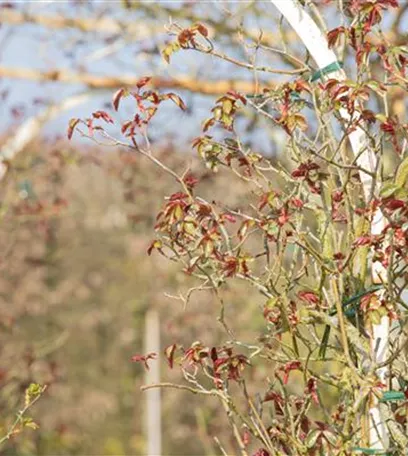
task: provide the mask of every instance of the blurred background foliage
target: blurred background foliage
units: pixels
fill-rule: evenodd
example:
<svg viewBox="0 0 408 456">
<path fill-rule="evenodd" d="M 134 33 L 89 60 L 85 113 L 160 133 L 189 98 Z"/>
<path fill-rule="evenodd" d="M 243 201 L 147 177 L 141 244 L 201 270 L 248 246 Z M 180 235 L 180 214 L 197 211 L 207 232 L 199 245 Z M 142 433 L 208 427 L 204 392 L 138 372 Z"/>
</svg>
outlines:
<svg viewBox="0 0 408 456">
<path fill-rule="evenodd" d="M 162 348 L 174 342 L 190 345 L 194 339 L 215 345 L 224 337 L 222 327 L 215 322 L 221 308 L 216 298 L 206 291 L 196 293 L 185 311 L 182 302 L 165 296 L 187 291 L 195 283 L 175 266 L 158 255 L 147 256 L 146 251 L 153 237 L 154 220 L 165 195 L 174 191 L 174 183 L 148 162 L 123 151 L 111 152 L 75 146 L 59 140 L 31 144 L 10 169 L 2 190 L 3 216 L 0 228 L 1 262 L 0 299 L 0 359 L 1 365 L 0 386 L 1 428 L 4 434 L 22 403 L 25 388 L 32 382 L 50 385 L 30 414 L 41 427 L 36 432 L 28 428 L 10 440 L 0 451 L 4 455 L 97 454 L 144 454 L 144 395 L 140 391 L 144 373 L 142 367 L 129 362 L 133 353 L 143 353 L 144 318 L 146 309 L 154 307 L 160 310 Z M 218 436 L 228 449 L 229 428 L 215 399 L 201 400 L 185 392 L 164 390 L 163 395 L 163 446 L 166 454 L 215 454 L 213 436 Z M 258 296 L 244 295 L 238 284 L 224 292 L 227 320 L 241 340 L 250 341 L 262 334 L 261 312 L 255 312 L 256 306 L 263 305 Z M 231 187 L 221 173 L 214 178 L 198 160 L 191 158 L 192 169 L 201 177 L 200 189 L 203 196 L 224 201 L 238 208 L 247 197 L 245 185 Z M 158 153 L 178 170 L 185 166 L 184 155 L 170 146 Z M 166 369 L 162 363 L 162 379 L 177 382 L 179 374 Z"/>
</svg>

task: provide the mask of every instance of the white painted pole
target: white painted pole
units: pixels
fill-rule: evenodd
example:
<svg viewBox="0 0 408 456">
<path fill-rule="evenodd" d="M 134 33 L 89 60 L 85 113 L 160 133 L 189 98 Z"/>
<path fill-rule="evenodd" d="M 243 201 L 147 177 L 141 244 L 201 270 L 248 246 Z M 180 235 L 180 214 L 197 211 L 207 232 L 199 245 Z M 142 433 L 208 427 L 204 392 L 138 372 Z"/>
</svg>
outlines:
<svg viewBox="0 0 408 456">
<path fill-rule="evenodd" d="M 3 179 L 7 171 L 7 167 L 4 162 L 6 160 L 11 161 L 32 141 L 41 134 L 42 129 L 44 125 L 65 110 L 68 110 L 78 105 L 86 102 L 92 97 L 92 93 L 84 93 L 71 96 L 55 105 L 52 105 L 39 114 L 28 119 L 19 126 L 16 131 L 0 148 L 0 181 Z"/>
<path fill-rule="evenodd" d="M 327 39 L 310 16 L 296 0 L 271 0 L 275 7 L 279 10 L 295 31 L 320 69 L 338 61 L 336 54 L 328 46 Z M 354 153 L 357 157 L 357 164 L 362 168 L 375 173 L 376 165 L 375 155 L 369 146 L 363 129 L 357 127 L 353 132 L 349 133 L 348 138 Z M 386 426 L 381 417 L 379 406 L 377 399 L 373 397 L 369 413 L 371 418 L 370 427 L 370 445 L 372 449 L 384 450 L 388 449 L 388 435 Z M 385 316 L 378 325 L 373 325 L 371 342 L 372 358 L 375 363 L 381 363 L 387 359 L 389 348 L 389 331 L 390 323 L 389 318 Z M 381 263 L 376 262 L 372 265 L 373 283 L 386 282 L 386 272 Z M 378 209 L 374 216 L 371 231 L 373 235 L 381 232 L 385 224 L 383 215 Z M 372 178 L 368 173 L 359 172 L 367 202 L 371 196 Z M 386 383 L 388 368 L 377 369 L 377 375 L 382 382 Z M 330 74 L 332 78 L 343 81 L 347 77 L 342 69 Z M 351 118 L 347 111 L 340 109 L 340 115 L 346 123 L 350 122 Z"/>
<path fill-rule="evenodd" d="M 147 456 L 161 456 L 161 439 L 162 435 L 161 426 L 161 397 L 160 388 L 154 388 L 146 390 L 146 419 L 145 424 L 146 428 Z M 145 319 L 145 353 L 156 353 L 159 359 L 160 354 L 160 324 L 158 311 L 155 309 L 148 309 Z M 150 369 L 146 371 L 145 380 L 146 384 L 160 383 L 160 364 L 158 358 L 149 364 Z"/>
</svg>

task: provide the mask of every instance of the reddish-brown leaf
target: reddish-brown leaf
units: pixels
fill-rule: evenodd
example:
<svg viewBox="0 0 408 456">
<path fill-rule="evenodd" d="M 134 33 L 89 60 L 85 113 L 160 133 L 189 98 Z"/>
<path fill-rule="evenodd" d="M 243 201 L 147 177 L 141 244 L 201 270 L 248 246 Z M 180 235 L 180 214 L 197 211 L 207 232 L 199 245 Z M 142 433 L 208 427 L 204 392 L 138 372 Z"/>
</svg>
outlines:
<svg viewBox="0 0 408 456">
<path fill-rule="evenodd" d="M 112 102 L 115 110 L 117 111 L 122 97 L 126 95 L 127 94 L 127 90 L 123 88 L 122 88 L 117 91 L 114 94 Z"/>
<path fill-rule="evenodd" d="M 165 348 L 164 353 L 167 360 L 170 368 L 172 369 L 174 364 L 174 356 L 177 346 L 176 344 L 173 344 Z"/>
<path fill-rule="evenodd" d="M 148 360 L 152 360 L 157 358 L 157 354 L 153 352 L 146 355 L 141 355 L 137 354 L 133 356 L 132 355 L 131 361 L 134 362 L 142 363 L 144 365 L 145 369 L 149 370 Z"/>
<path fill-rule="evenodd" d="M 144 77 L 140 79 L 139 80 L 136 85 L 138 89 L 142 88 L 143 87 L 150 82 L 151 78 L 152 77 Z"/>
<path fill-rule="evenodd" d="M 95 112 L 91 115 L 96 119 L 103 119 L 105 122 L 113 124 L 114 122 L 114 121 L 110 115 L 104 111 L 103 111 L 100 110 Z"/>
<path fill-rule="evenodd" d="M 298 293 L 298 297 L 302 300 L 310 304 L 317 304 L 319 301 L 319 299 L 315 292 L 309 291 L 302 291 Z"/>
<path fill-rule="evenodd" d="M 339 36 L 345 32 L 345 28 L 342 26 L 340 27 L 338 27 L 328 32 L 327 37 L 328 41 L 328 45 L 330 48 L 337 44 L 337 43 Z"/>
<path fill-rule="evenodd" d="M 372 237 L 368 235 L 364 235 L 366 236 L 361 236 L 356 239 L 353 244 L 355 246 L 363 246 L 370 245 L 372 241 Z"/>
<path fill-rule="evenodd" d="M 199 23 L 195 25 L 196 30 L 203 36 L 206 37 L 208 37 L 208 29 L 203 25 Z"/>
<path fill-rule="evenodd" d="M 166 94 L 166 98 L 170 99 L 178 106 L 183 110 L 186 110 L 187 108 L 185 104 L 181 98 L 177 95 L 174 93 L 168 93 L 170 94 Z"/>
</svg>

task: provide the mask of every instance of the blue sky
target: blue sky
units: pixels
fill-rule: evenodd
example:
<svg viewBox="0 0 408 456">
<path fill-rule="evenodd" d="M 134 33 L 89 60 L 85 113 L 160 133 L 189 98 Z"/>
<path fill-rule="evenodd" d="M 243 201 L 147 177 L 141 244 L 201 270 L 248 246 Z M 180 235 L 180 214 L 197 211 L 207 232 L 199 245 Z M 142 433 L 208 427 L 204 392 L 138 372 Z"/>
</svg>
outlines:
<svg viewBox="0 0 408 456">
<path fill-rule="evenodd" d="M 121 37 L 112 37 L 91 33 L 82 33 L 75 29 L 54 30 L 34 25 L 12 26 L 5 24 L 0 25 L 0 64 L 9 67 L 19 67 L 43 70 L 66 69 L 75 72 L 85 71 L 97 75 L 128 74 L 139 77 L 156 74 L 169 77 L 180 74 L 190 74 L 200 79 L 241 78 L 251 78 L 252 74 L 209 56 L 192 51 L 183 51 L 174 56 L 169 67 L 159 55 L 153 58 L 148 53 L 149 49 L 162 48 L 166 35 L 164 26 L 169 17 L 163 16 L 157 19 L 147 18 L 139 10 L 123 11 L 119 1 L 93 1 L 83 5 L 76 1 L 14 2 L 18 9 L 27 10 L 37 14 L 53 14 L 60 13 L 65 16 L 82 17 L 114 16 L 126 22 L 144 24 L 147 20 L 163 31 L 155 39 L 126 44 L 121 50 L 105 58 L 96 58 L 100 49 L 106 47 L 103 39 L 110 38 L 112 43 L 120 43 Z M 10 115 L 10 108 L 24 106 L 26 118 L 45 108 L 43 104 L 32 104 L 33 99 L 56 102 L 83 91 L 84 87 L 53 82 L 40 84 L 28 81 L 3 79 L 0 83 L 0 91 L 9 90 L 8 99 L 0 106 L 2 131 L 15 126 L 22 120 L 14 120 Z M 183 143 L 200 134 L 200 125 L 208 116 L 216 98 L 179 93 L 191 109 L 187 114 L 180 111 L 171 102 L 163 105 L 151 129 L 153 137 L 176 137 Z M 94 111 L 106 108 L 110 103 L 113 90 L 96 93 L 91 102 L 64 112 L 44 129 L 47 134 L 65 133 L 70 117 L 87 117 Z M 260 3 L 263 10 L 272 16 L 256 17 L 244 13 L 240 16 L 248 26 L 269 29 L 276 27 L 277 14 L 269 2 Z M 215 17 L 223 13 L 222 9 L 225 5 L 234 11 L 240 8 L 245 8 L 246 2 L 201 2 L 197 7 L 204 17 Z M 127 109 L 122 109 L 117 116 L 122 122 L 133 114 L 129 104 Z M 263 145 L 269 142 L 268 133 L 260 131 L 256 134 L 258 142 Z M 159 4 L 178 9 L 181 2 L 163 2 Z M 230 52 L 221 41 L 216 41 L 217 48 Z M 336 16 L 330 19 L 330 27 L 338 25 Z M 228 19 L 235 21 L 234 14 Z"/>
<path fill-rule="evenodd" d="M 253 76 L 209 56 L 190 51 L 177 54 L 172 59 L 171 66 L 167 65 L 161 57 L 147 58 L 144 50 L 157 47 L 162 48 L 166 36 L 164 27 L 166 18 L 157 19 L 155 25 L 163 28 L 164 34 L 158 35 L 157 40 L 128 44 L 113 56 L 101 59 L 95 58 L 95 53 L 104 46 L 100 35 L 89 33 L 81 33 L 77 30 L 52 30 L 34 25 L 14 26 L 3 24 L 0 28 L 0 64 L 9 67 L 21 67 L 41 70 L 66 69 L 76 72 L 83 70 L 98 75 L 130 74 L 140 76 L 159 74 L 170 77 L 179 74 L 189 74 L 201 79 L 214 79 L 233 77 L 251 77 Z M 9 90 L 7 102 L 1 106 L 2 130 L 16 125 L 19 121 L 13 120 L 10 114 L 10 108 L 24 106 L 25 116 L 30 116 L 45 106 L 39 104 L 33 105 L 31 100 L 40 99 L 56 102 L 81 91 L 85 87 L 55 83 L 38 83 L 16 79 L 10 80 L 0 80 L 0 91 Z M 206 97 L 179 92 L 193 112 L 183 113 L 170 103 L 162 107 L 151 130 L 153 136 L 175 135 L 184 142 L 199 134 L 201 122 L 209 116 L 209 112 L 215 101 L 215 97 Z M 92 2 L 87 6 L 73 6 L 75 2 L 40 2 L 19 2 L 17 7 L 38 14 L 54 14 L 58 12 L 75 17 L 95 16 L 113 12 L 121 19 L 127 22 L 147 21 L 138 11 L 125 12 L 116 6 L 120 2 Z M 96 93 L 91 102 L 63 113 L 55 120 L 49 123 L 45 129 L 47 133 L 64 133 L 70 117 L 85 117 L 95 110 L 105 109 L 112 96 L 112 90 Z M 221 14 L 213 6 L 217 2 L 208 2 L 198 6 L 208 15 Z M 256 19 L 245 16 L 245 21 L 252 25 L 256 25 Z M 132 112 L 118 114 L 124 120 Z M 177 8 L 178 2 L 165 3 Z"/>
</svg>

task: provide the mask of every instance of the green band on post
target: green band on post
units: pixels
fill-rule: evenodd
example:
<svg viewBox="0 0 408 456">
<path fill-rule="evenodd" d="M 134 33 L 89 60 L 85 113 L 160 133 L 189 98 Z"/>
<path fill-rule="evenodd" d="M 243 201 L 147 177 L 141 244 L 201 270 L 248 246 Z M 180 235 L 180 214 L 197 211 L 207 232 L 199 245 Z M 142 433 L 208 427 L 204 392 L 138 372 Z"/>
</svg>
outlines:
<svg viewBox="0 0 408 456">
<path fill-rule="evenodd" d="M 390 456 L 393 454 L 389 452 L 390 451 L 368 448 L 359 447 L 355 447 L 351 449 L 353 450 L 351 451 L 369 455 L 381 455 L 385 456 L 389 455 Z"/>
<path fill-rule="evenodd" d="M 393 401 L 406 400 L 406 396 L 405 396 L 404 392 L 400 391 L 388 391 L 384 392 L 382 397 L 380 400 L 380 402 L 389 402 Z"/>
<path fill-rule="evenodd" d="M 327 75 L 333 72 L 338 71 L 342 69 L 343 65 L 341 62 L 336 61 L 317 71 L 313 74 L 311 78 L 311 82 L 314 82 L 320 79 L 325 75 Z"/>
<path fill-rule="evenodd" d="M 342 302 L 342 307 L 344 312 L 346 316 L 354 316 L 356 312 L 356 305 L 357 307 L 361 298 L 369 294 L 377 291 L 385 287 L 383 286 L 384 285 L 375 285 L 360 292 L 353 296 L 346 299 Z M 338 311 L 334 308 L 329 314 L 331 316 L 335 315 Z"/>
</svg>

